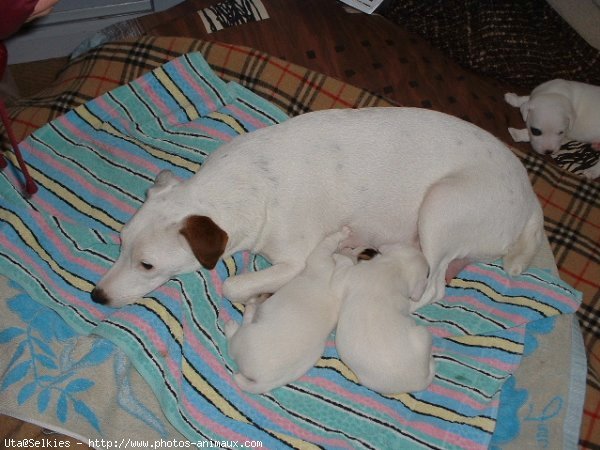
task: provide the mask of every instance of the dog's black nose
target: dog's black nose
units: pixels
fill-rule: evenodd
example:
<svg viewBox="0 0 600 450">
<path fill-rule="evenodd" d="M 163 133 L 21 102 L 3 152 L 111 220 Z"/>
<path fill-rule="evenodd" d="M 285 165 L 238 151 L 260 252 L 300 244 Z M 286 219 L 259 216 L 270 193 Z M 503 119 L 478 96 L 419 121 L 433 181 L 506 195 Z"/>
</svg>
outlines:
<svg viewBox="0 0 600 450">
<path fill-rule="evenodd" d="M 108 299 L 104 291 L 100 288 L 97 288 L 97 287 L 93 289 L 91 293 L 91 297 L 94 302 L 99 304 L 103 304 L 103 305 L 108 303 Z"/>
<path fill-rule="evenodd" d="M 545 149 L 544 154 L 549 156 L 549 155 L 553 154 L 554 151 L 552 150 L 546 150 Z"/>
</svg>

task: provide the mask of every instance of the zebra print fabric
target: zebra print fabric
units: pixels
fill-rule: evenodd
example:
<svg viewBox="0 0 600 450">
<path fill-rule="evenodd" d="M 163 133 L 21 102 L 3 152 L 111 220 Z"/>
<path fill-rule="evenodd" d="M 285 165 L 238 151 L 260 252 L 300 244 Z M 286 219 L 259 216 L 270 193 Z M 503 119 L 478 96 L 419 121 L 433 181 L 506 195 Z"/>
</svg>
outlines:
<svg viewBox="0 0 600 450">
<path fill-rule="evenodd" d="M 269 16 L 264 6 L 260 0 L 227 0 L 198 11 L 207 32 L 210 33 L 226 28 L 269 18 Z"/>
</svg>

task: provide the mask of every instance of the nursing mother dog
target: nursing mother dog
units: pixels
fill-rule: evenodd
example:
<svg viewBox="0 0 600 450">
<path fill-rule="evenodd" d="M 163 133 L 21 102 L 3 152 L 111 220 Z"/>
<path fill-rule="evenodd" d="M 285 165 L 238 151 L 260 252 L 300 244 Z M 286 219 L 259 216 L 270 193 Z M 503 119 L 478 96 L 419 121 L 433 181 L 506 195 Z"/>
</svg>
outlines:
<svg viewBox="0 0 600 450">
<path fill-rule="evenodd" d="M 523 166 L 506 145 L 475 125 L 442 113 L 416 108 L 370 108 L 355 110 L 330 110 L 308 113 L 279 124 L 239 136 L 212 153 L 200 170 L 188 180 L 178 180 L 169 172 L 160 172 L 140 209 L 123 228 L 120 256 L 91 293 L 95 302 L 117 307 L 134 301 L 178 274 L 216 266 L 219 259 L 244 249 L 264 255 L 273 265 L 263 270 L 233 276 L 224 281 L 223 294 L 232 301 L 243 303 L 258 295 L 277 291 L 302 271 L 310 253 L 324 237 L 346 225 L 353 230 L 356 241 L 347 244 L 378 248 L 386 244 L 400 243 L 420 246 L 430 268 L 426 287 L 417 307 L 444 297 L 445 275 L 450 263 L 456 260 L 480 261 L 504 257 L 504 268 L 511 274 L 518 274 L 529 264 L 543 236 L 543 215 Z"/>
</svg>

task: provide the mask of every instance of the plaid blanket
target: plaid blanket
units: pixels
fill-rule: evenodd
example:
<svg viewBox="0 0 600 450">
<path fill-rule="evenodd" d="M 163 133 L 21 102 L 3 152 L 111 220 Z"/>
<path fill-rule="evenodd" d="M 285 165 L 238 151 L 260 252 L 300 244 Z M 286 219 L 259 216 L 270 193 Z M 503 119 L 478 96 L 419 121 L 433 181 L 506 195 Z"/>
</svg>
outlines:
<svg viewBox="0 0 600 450">
<path fill-rule="evenodd" d="M 185 38 L 143 38 L 133 42 L 106 45 L 76 60 L 66 68 L 54 84 L 34 98 L 22 101 L 11 110 L 16 132 L 21 139 L 53 118 L 84 102 L 120 85 L 183 53 L 200 50 L 219 76 L 228 80 L 234 80 L 258 93 L 291 115 L 313 110 L 334 107 L 358 107 L 390 104 L 384 99 L 329 78 L 248 48 L 209 43 Z M 598 444 L 598 428 L 597 414 L 600 397 L 598 373 L 600 369 L 599 319 L 600 239 L 600 209 L 598 203 L 598 184 L 587 182 L 560 170 L 531 154 L 522 154 L 517 152 L 529 170 L 534 187 L 544 206 L 546 229 L 562 278 L 584 293 L 584 302 L 578 313 L 584 334 L 590 365 L 587 394 L 580 445 L 592 448 Z"/>
</svg>

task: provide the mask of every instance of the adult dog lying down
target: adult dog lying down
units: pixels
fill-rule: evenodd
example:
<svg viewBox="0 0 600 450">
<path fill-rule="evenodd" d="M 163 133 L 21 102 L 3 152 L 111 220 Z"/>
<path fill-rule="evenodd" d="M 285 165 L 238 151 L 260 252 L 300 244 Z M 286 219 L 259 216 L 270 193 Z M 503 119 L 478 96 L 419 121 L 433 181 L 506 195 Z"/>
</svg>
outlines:
<svg viewBox="0 0 600 450">
<path fill-rule="evenodd" d="M 258 294 L 275 292 L 303 270 L 308 255 L 325 236 L 348 224 L 361 241 L 350 244 L 377 247 L 392 243 L 420 244 L 430 269 L 427 285 L 419 306 L 444 296 L 446 270 L 453 260 L 488 260 L 504 256 L 504 268 L 513 275 L 522 272 L 535 253 L 543 233 L 543 215 L 523 166 L 504 144 L 480 128 L 449 115 L 419 108 L 369 108 L 360 110 L 329 110 L 305 114 L 276 125 L 237 137 L 214 152 L 194 176 L 181 182 L 168 172 L 160 172 L 142 207 L 122 230 L 121 255 L 91 293 L 95 302 L 116 306 L 127 304 L 150 292 L 175 275 L 204 267 L 211 270 L 220 259 L 240 250 L 249 250 L 266 256 L 273 265 L 265 270 L 230 277 L 224 284 L 224 295 L 234 302 L 244 302 Z"/>
</svg>

